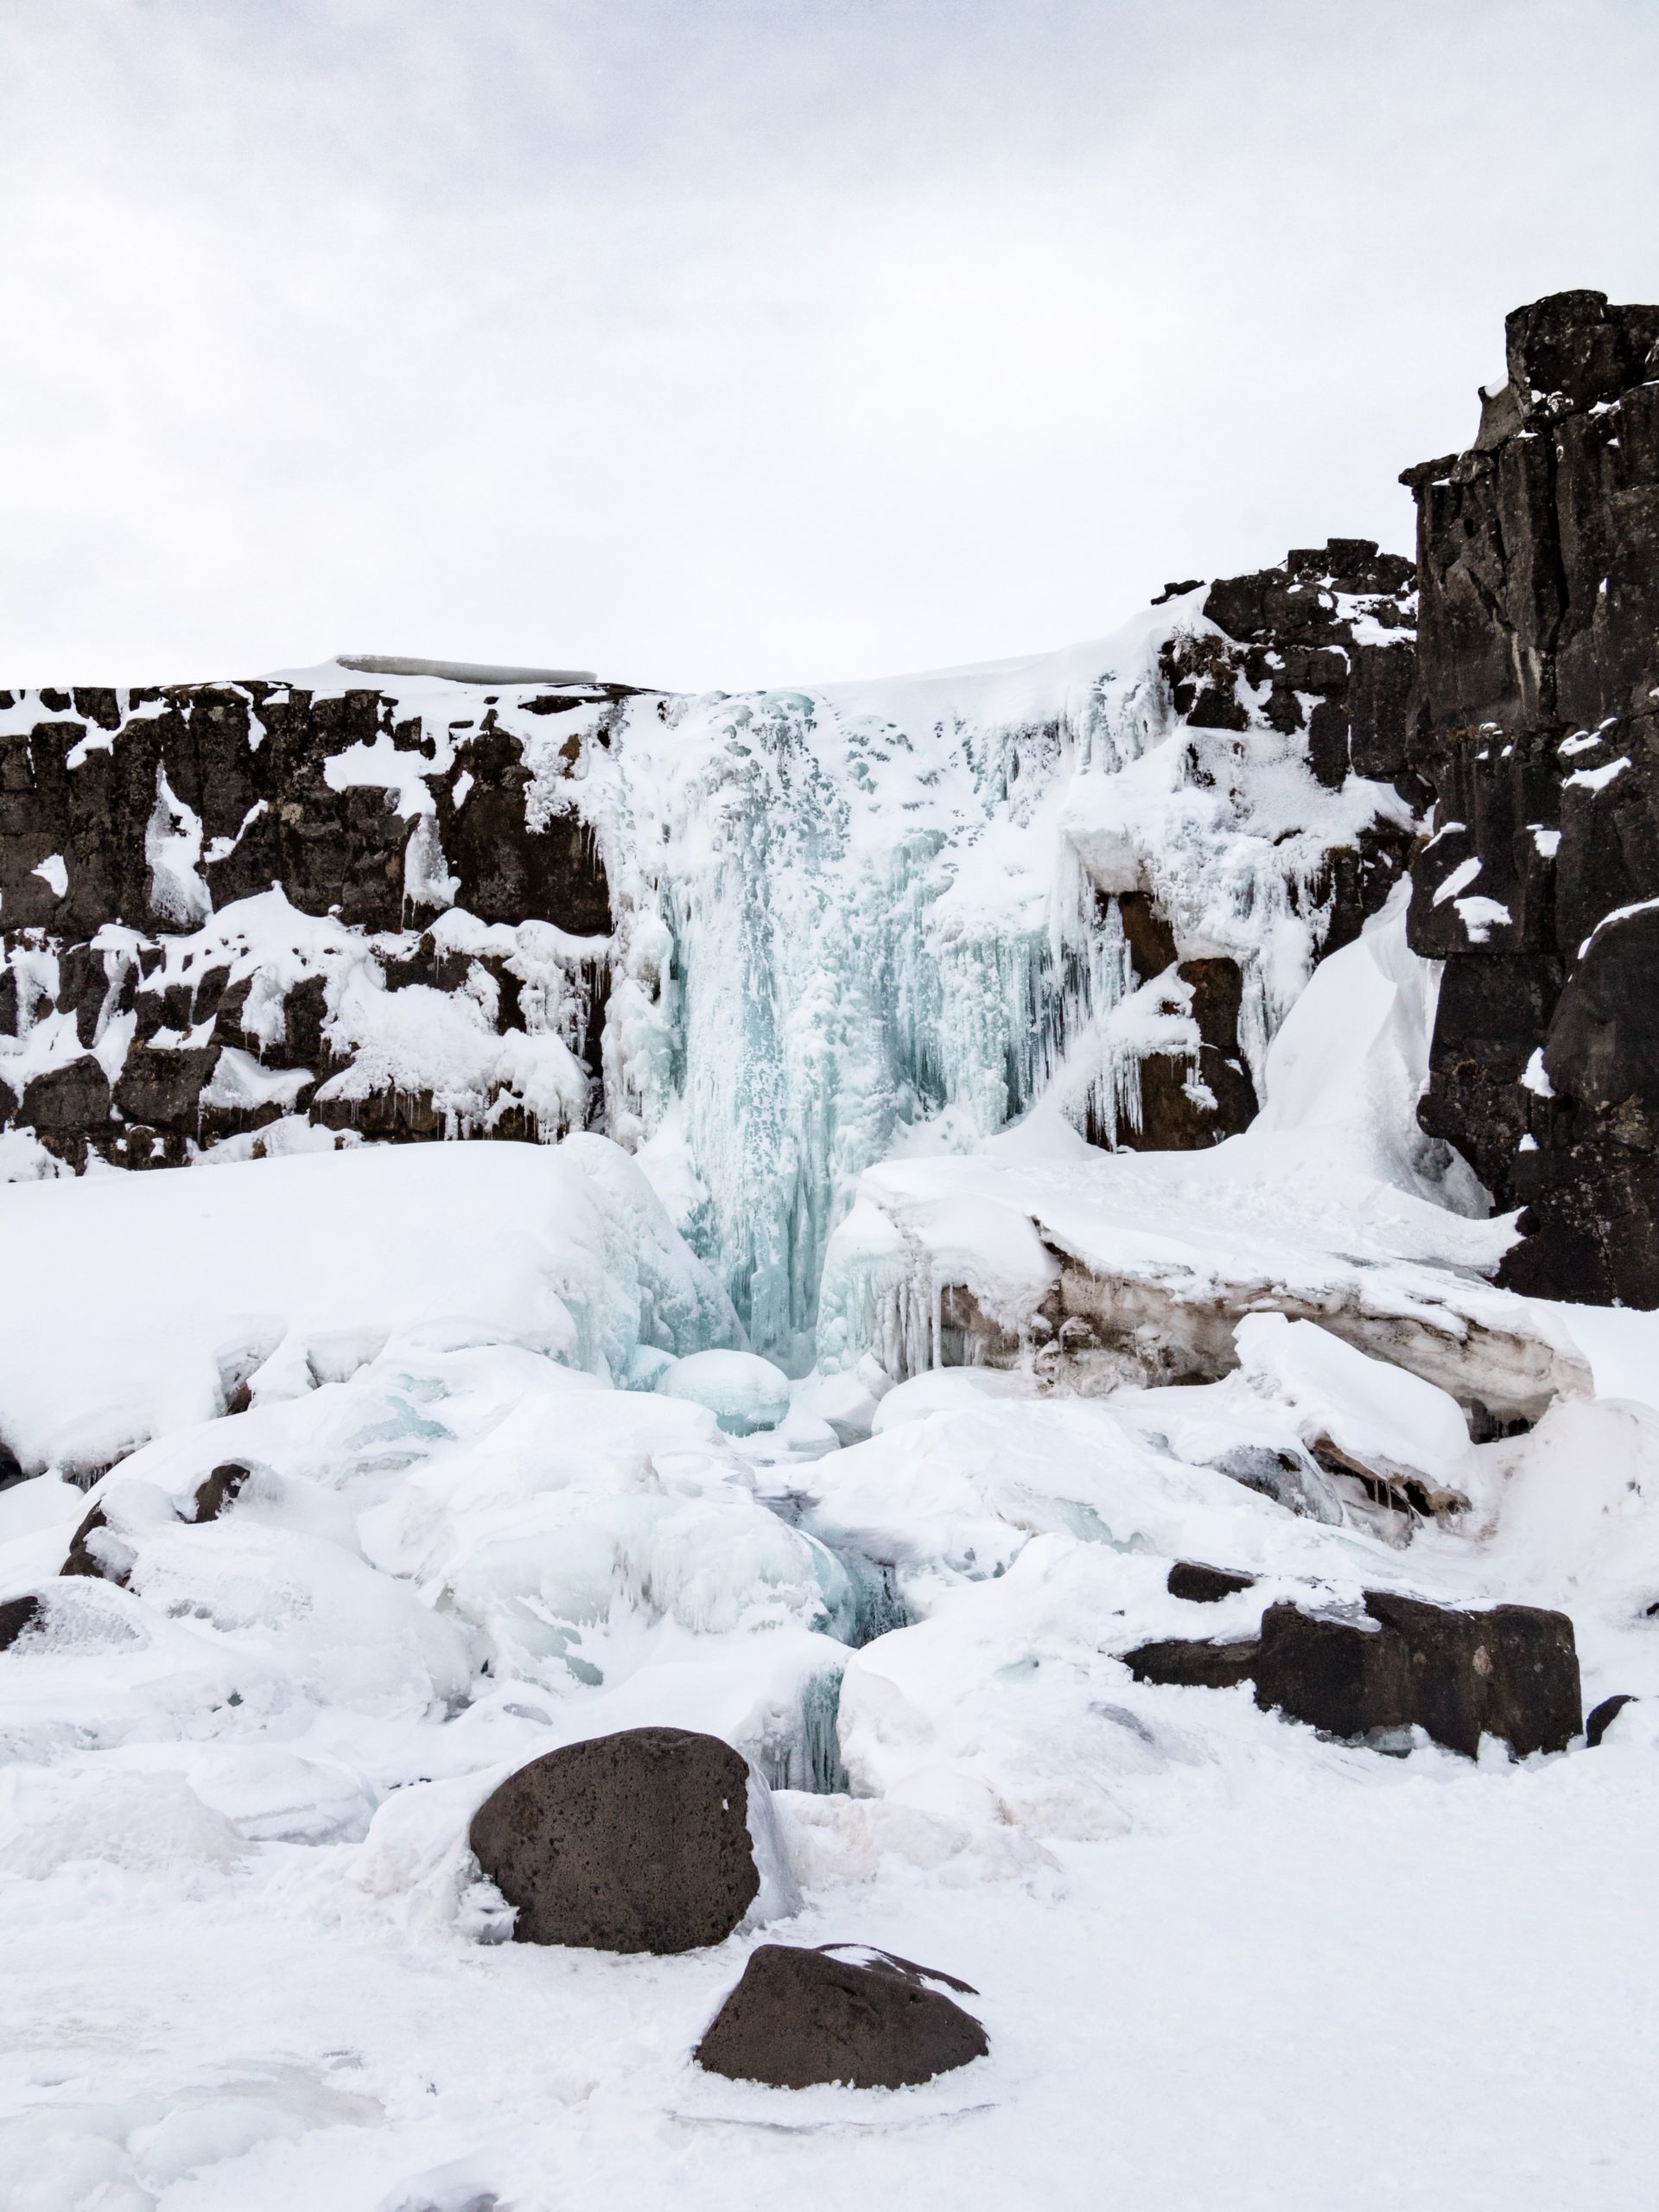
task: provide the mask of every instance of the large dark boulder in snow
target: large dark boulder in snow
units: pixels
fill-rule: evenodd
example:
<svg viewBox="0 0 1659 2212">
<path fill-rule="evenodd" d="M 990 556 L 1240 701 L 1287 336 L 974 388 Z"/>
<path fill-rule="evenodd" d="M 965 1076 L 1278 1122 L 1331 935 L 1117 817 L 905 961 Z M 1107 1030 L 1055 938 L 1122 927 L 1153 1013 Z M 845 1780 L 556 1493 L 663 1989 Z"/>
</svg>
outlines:
<svg viewBox="0 0 1659 2212">
<path fill-rule="evenodd" d="M 468 1840 L 482 1871 L 516 1909 L 515 1940 L 629 1952 L 677 1953 L 721 1942 L 738 1926 L 760 1888 L 747 1815 L 748 1767 L 741 1754 L 717 1738 L 671 1727 L 643 1727 L 569 1745 L 540 1757 L 502 1783 L 474 1815 Z"/>
<path fill-rule="evenodd" d="M 990 2044 L 982 2024 L 934 1984 L 968 1996 L 976 1993 L 967 1983 L 885 1953 L 846 1944 L 809 1948 L 766 1944 L 756 1950 L 701 2041 L 695 2056 L 704 2069 L 729 2077 L 793 2089 L 836 2082 L 855 2087 L 893 2088 L 919 2084 L 987 2054 Z"/>
<path fill-rule="evenodd" d="M 1561 1613 L 1519 1605 L 1465 1611 L 1382 1591 L 1364 1597 L 1365 1620 L 1314 1615 L 1287 1601 L 1268 1606 L 1255 1640 L 1229 1642 L 1172 1639 L 1127 1652 L 1124 1661 L 1137 1680 L 1169 1685 L 1224 1687 L 1251 1681 L 1257 1704 L 1334 1737 L 1355 1740 L 1415 1726 L 1450 1750 L 1473 1758 L 1484 1734 L 1504 1740 L 1516 1756 L 1567 1748 L 1581 1726 L 1581 1691 L 1572 1623 Z"/>
<path fill-rule="evenodd" d="M 1650 1306 L 1659 1302 L 1659 1004 L 1653 901 L 1659 899 L 1659 307 L 1610 305 L 1604 294 L 1574 290 L 1534 302 L 1507 318 L 1508 385 L 1484 403 L 1472 448 L 1405 472 L 1417 500 L 1421 618 L 1411 759 L 1434 785 L 1436 835 L 1414 862 L 1410 938 L 1417 951 L 1445 963 L 1422 1125 L 1461 1148 L 1502 1209 L 1521 1205 L 1522 1239 L 1504 1259 L 1501 1281 L 1533 1294 Z"/>
</svg>

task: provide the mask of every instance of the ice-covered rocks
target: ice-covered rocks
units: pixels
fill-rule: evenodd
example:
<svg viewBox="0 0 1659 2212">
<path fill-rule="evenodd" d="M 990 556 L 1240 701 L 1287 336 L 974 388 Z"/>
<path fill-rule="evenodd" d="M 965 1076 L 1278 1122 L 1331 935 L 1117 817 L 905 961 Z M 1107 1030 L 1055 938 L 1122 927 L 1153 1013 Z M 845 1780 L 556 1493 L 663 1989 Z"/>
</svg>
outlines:
<svg viewBox="0 0 1659 2212">
<path fill-rule="evenodd" d="M 895 2088 L 919 2084 L 988 2054 L 989 2043 L 982 2024 L 944 1992 L 976 1995 L 968 1983 L 886 1953 L 846 1943 L 809 1948 L 768 1944 L 757 1948 L 697 2047 L 696 2061 L 706 2071 L 790 2089 L 836 2082 L 861 2088 Z"/>
<path fill-rule="evenodd" d="M 740 1753 L 717 1738 L 680 1728 L 643 1727 L 568 1745 L 536 1759 L 499 1784 L 473 1817 L 468 1840 L 480 1868 L 516 1911 L 515 1940 L 624 1952 L 677 1953 L 721 1942 L 756 1908 L 784 1908 L 789 1898 L 763 1892 L 788 1884 L 766 1792 Z"/>
<path fill-rule="evenodd" d="M 1397 1592 L 1367 1591 L 1358 1618 L 1328 1618 L 1283 1601 L 1267 1607 L 1258 1638 L 1223 1641 L 1173 1639 L 1143 1646 L 1125 1656 L 1137 1681 L 1220 1688 L 1253 1681 L 1256 1703 L 1338 1738 L 1370 1739 L 1420 1726 L 1432 1740 L 1471 1758 L 1484 1734 L 1506 1741 L 1515 1756 L 1564 1750 L 1581 1728 L 1580 1675 L 1572 1624 L 1564 1614 L 1527 1605 L 1503 1605 L 1478 1612 L 1440 1606 Z"/>
<path fill-rule="evenodd" d="M 657 1378 L 652 1387 L 662 1395 L 690 1401 L 714 1413 L 722 1432 L 741 1437 L 777 1427 L 791 1409 L 789 1380 L 773 1363 L 752 1353 L 716 1350 L 693 1353 L 672 1363 Z"/>
</svg>

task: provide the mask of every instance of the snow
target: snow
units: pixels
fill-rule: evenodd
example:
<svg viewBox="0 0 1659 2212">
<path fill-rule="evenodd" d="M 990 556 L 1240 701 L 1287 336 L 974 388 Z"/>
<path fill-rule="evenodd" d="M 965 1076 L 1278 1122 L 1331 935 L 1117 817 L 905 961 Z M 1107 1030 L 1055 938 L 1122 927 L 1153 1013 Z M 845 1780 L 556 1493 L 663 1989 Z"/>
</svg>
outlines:
<svg viewBox="0 0 1659 2212">
<path fill-rule="evenodd" d="M 48 1620 L 0 1657 L 0 1930 L 28 2028 L 0 2064 L 0 2191 L 21 2206 L 332 2207 L 659 2200 L 665 2171 L 689 2207 L 793 2191 L 848 2208 L 876 2194 L 1007 2202 L 1040 2143 L 1045 2202 L 1093 2205 L 1105 2139 L 1116 2186 L 1160 2206 L 1396 2204 L 1402 2160 L 1424 2178 L 1418 2200 L 1636 2202 L 1654 2145 L 1629 2050 L 1659 1957 L 1644 1904 L 1656 1784 L 1645 1724 L 1526 1768 L 1331 1745 L 1233 1694 L 1136 1684 L 1117 1655 L 1157 1635 L 1249 1635 L 1265 1605 L 1289 1593 L 1338 1611 L 1367 1587 L 1566 1605 L 1579 1628 L 1588 1700 L 1621 1687 L 1659 1700 L 1659 1651 L 1642 1616 L 1659 1580 L 1659 1413 L 1567 1394 L 1529 1435 L 1474 1446 L 1451 1398 L 1306 1321 L 1261 1311 L 1236 1324 L 1241 1364 L 1215 1383 L 1067 1396 L 1032 1372 L 950 1370 L 893 1388 L 867 1368 L 795 1385 L 730 1348 L 730 1312 L 620 1152 L 592 1136 L 562 1145 L 401 1147 L 10 1190 L 1 1419 L 86 1402 L 89 1377 L 150 1389 L 155 1435 L 94 1486 L 130 1585 L 51 1579 L 89 1497 L 46 1474 L 0 1494 L 0 1593 L 45 1589 Z M 469 1814 L 503 1774 L 561 1741 L 649 1721 L 713 1729 L 746 1751 L 769 1882 L 748 1926 L 713 1951 L 657 1961 L 515 1947 L 464 1850 Z M 689 2050 L 759 1941 L 877 1943 L 965 1977 L 992 2031 L 992 2057 L 916 2093 L 764 2092 L 699 2076 Z M 1313 1469 L 1331 1516 L 1288 1510 L 1235 1473 L 1242 1447 L 1294 1451 L 1318 1434 L 1369 1465 L 1414 1470 L 1472 1502 L 1402 1539 Z M 792 1422 L 817 1403 L 880 1433 L 800 1465 L 750 1459 L 704 1402 L 650 1388 L 649 1351 L 780 1392 Z M 252 1409 L 227 1416 L 184 1383 L 250 1305 L 265 1313 Z M 1304 1058 L 1253 1158 L 1294 1140 L 1329 1163 L 1357 1124 L 1319 1119 L 1327 1090 Z M 1164 1587 L 1174 1557 L 1246 1569 L 1260 1580 L 1202 1617 Z M 182 1510 L 206 1471 L 233 1452 L 256 1471 L 219 1521 L 193 1524 Z M 999 1141 L 1022 1175 L 1078 1169 L 1078 1141 L 1027 1128 Z M 1603 1343 L 1649 1318 L 1562 1311 L 1532 1321 Z M 1380 985 L 1345 1041 L 1375 1055 L 1397 1010 Z M 1426 1252 L 1427 1201 L 1398 1191 L 1397 1243 Z M 1439 1213 L 1450 1251 L 1482 1224 Z"/>
<path fill-rule="evenodd" d="M 54 1464 L 67 1428 L 100 1423 L 128 1442 L 213 1420 L 221 1409 L 231 1370 L 255 1390 L 287 1366 L 306 1379 L 309 1352 L 342 1332 L 417 1332 L 523 1345 L 605 1376 L 624 1370 L 642 1341 L 673 1355 L 731 1341 L 735 1325 L 725 1297 L 677 1238 L 639 1171 L 606 1139 L 584 1135 L 555 1151 L 515 1144 L 372 1148 L 226 1166 L 211 1176 L 179 1170 L 0 1188 L 0 1225 L 15 1309 L 0 1335 L 0 1433 L 31 1469 Z"/>
<path fill-rule="evenodd" d="M 689 1401 L 713 1411 L 721 1429 L 738 1437 L 775 1427 L 788 1415 L 791 1402 L 789 1378 L 773 1363 L 752 1353 L 728 1351 L 696 1351 L 672 1363 L 656 1376 L 652 1388 L 660 1394 Z"/>
<path fill-rule="evenodd" d="M 1191 732 L 1174 721 L 1156 666 L 1181 601 L 1097 647 L 923 678 L 617 709 L 583 788 L 619 889 L 606 1051 L 616 1137 L 339 1148 L 252 1048 L 275 1033 L 280 989 L 250 998 L 249 1046 L 220 1048 L 210 1094 L 281 1115 L 194 1169 L 62 1179 L 22 1150 L 0 1200 L 0 1435 L 26 1471 L 0 1497 L 0 1603 L 33 1594 L 39 1611 L 0 1657 L 0 1917 L 11 2030 L 0 2053 L 0 2202 L 22 2212 L 429 2212 L 782 2202 L 1168 2208 L 1630 2207 L 1651 2194 L 1651 1840 L 1659 1795 L 1659 1317 L 1527 1300 L 1489 1280 L 1512 1238 L 1461 1161 L 1416 1128 L 1438 976 L 1405 944 L 1403 893 L 1308 979 L 1320 921 L 1299 903 L 1330 837 L 1383 806 L 1372 786 L 1320 793 L 1274 732 Z M 650 1723 L 710 1730 L 743 1753 L 762 1893 L 725 1944 L 663 1960 L 522 1946 L 466 1847 L 470 1815 L 504 1776 L 559 1745 Z M 1248 1638 L 1278 1601 L 1350 1619 L 1376 1588 L 1450 1604 L 1559 1606 L 1574 1621 L 1586 1697 L 1637 1696 L 1601 1747 L 1527 1760 L 1332 1743 L 1231 1692 L 1137 1682 L 1123 1655 L 1160 1637 Z M 155 988 L 212 965 L 324 982 L 329 1039 L 474 1128 L 505 1085 L 555 1135 L 587 1110 L 568 1066 L 584 976 L 604 946 L 448 911 L 433 933 L 475 969 L 459 992 L 384 988 L 385 944 L 265 898 L 196 915 L 200 827 L 163 791 L 151 832 L 183 914 Z M 918 2091 L 772 2091 L 702 2076 L 690 2053 L 755 1943 L 879 1945 L 972 1982 L 992 2055 Z M 1131 989 L 1113 899 L 1152 887 L 1184 958 L 1223 950 L 1244 965 L 1260 1116 L 1247 1134 L 1195 1154 L 1107 1153 L 1078 1134 L 1088 1100 L 1134 1118 L 1137 1053 L 1191 1028 L 1178 976 Z M 428 769 L 468 695 L 430 667 L 397 674 L 399 708 L 434 720 L 426 752 L 340 757 L 429 823 Z M 32 948 L 20 974 L 29 1069 L 79 1049 L 39 1006 L 51 955 Z M 511 1046 L 482 1019 L 499 958 L 543 1012 Z M 1255 1578 L 1211 1606 L 1170 1594 L 1178 1560 Z M 532 805 L 563 802 L 565 771 L 531 715 Z M 197 1515 L 200 1484 L 230 1459 L 250 1471 L 217 1519 Z M 91 1508 L 87 1550 L 118 1580 L 58 1572 Z M 133 933 L 99 938 L 113 988 Z M 111 1017 L 97 1047 L 118 1068 L 129 1038 Z"/>
</svg>

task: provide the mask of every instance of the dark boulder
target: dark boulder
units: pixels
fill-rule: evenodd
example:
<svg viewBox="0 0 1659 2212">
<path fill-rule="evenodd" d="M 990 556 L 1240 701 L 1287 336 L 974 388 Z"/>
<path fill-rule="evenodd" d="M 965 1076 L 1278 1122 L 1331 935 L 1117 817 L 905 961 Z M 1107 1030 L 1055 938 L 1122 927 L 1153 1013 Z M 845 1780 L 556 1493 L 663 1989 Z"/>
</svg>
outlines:
<svg viewBox="0 0 1659 2212">
<path fill-rule="evenodd" d="M 28 1630 L 43 1623 L 43 1608 L 40 1598 L 33 1594 L 27 1594 L 0 1603 L 0 1650 L 10 1648 Z"/>
<path fill-rule="evenodd" d="M 152 1045 L 137 1047 L 130 1052 L 114 1091 L 114 1103 L 128 1121 L 153 1128 L 194 1128 L 198 1119 L 200 1093 L 210 1079 L 218 1058 L 218 1048 L 162 1047 Z"/>
<path fill-rule="evenodd" d="M 1408 1693 L 1406 1654 L 1401 1639 L 1378 1628 L 1313 1616 L 1286 1602 L 1268 1607 L 1262 1619 L 1261 1649 L 1253 1670 L 1256 1703 L 1338 1738 L 1356 1738 L 1408 1725 Z"/>
<path fill-rule="evenodd" d="M 933 1984 L 968 1995 L 976 1993 L 964 1982 L 881 1952 L 844 1944 L 808 1948 L 766 1944 L 756 1950 L 694 2054 L 702 2068 L 722 2075 L 791 2089 L 836 2082 L 857 2088 L 895 2088 L 919 2084 L 988 2054 L 989 2043 L 982 2024 Z"/>
<path fill-rule="evenodd" d="M 34 1077 L 26 1087 L 20 1104 L 19 1119 L 44 1136 L 69 1136 L 103 1128 L 111 1120 L 111 1088 L 101 1065 L 87 1053 Z"/>
<path fill-rule="evenodd" d="M 1231 1572 L 1194 1562 L 1182 1560 L 1172 1565 L 1166 1579 L 1166 1588 L 1171 1595 L 1192 1603 L 1213 1603 L 1253 1586 L 1256 1579 L 1249 1573 Z"/>
<path fill-rule="evenodd" d="M 1515 1756 L 1564 1750 L 1580 1728 L 1581 1694 L 1572 1623 L 1560 1612 L 1506 1605 L 1478 1611 L 1446 1608 L 1388 1592 L 1365 1592 L 1366 1620 L 1315 1616 L 1287 1601 L 1267 1608 L 1257 1640 L 1229 1643 L 1178 1639 L 1148 1644 L 1123 1656 L 1135 1680 L 1164 1684 L 1224 1688 L 1251 1680 L 1257 1704 L 1338 1738 L 1361 1739 L 1416 1726 L 1446 1748 L 1473 1758 L 1484 1734 L 1504 1740 Z"/>
<path fill-rule="evenodd" d="M 626 1952 L 676 1953 L 721 1942 L 736 1929 L 760 1888 L 747 1817 L 748 1768 L 741 1755 L 717 1738 L 672 1727 L 643 1727 L 569 1745 L 542 1756 L 501 1783 L 474 1817 L 468 1841 L 482 1871 L 516 1910 L 515 1940 Z"/>
</svg>

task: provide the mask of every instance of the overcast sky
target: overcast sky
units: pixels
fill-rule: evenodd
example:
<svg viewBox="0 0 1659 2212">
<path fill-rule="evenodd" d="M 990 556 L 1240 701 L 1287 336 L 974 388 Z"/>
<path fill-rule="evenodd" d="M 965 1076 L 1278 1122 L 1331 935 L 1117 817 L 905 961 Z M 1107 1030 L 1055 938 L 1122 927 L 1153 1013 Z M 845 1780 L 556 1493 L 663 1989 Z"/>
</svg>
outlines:
<svg viewBox="0 0 1659 2212">
<path fill-rule="evenodd" d="M 1255 567 L 1334 531 L 1410 550 L 1401 467 L 1469 442 L 1478 382 L 1501 381 L 1504 310 L 1568 285 L 1659 300 L 1659 5 L 1647 0 L 0 0 L 0 683 L 249 674 L 349 649 L 565 663 L 690 688 L 870 674 L 1029 652 L 1107 632 L 1169 579 Z"/>
</svg>

